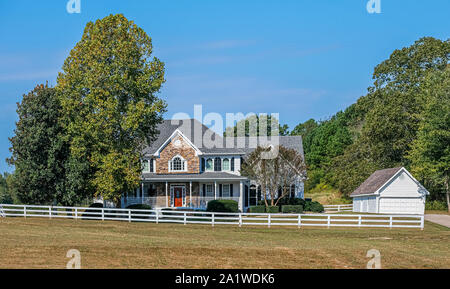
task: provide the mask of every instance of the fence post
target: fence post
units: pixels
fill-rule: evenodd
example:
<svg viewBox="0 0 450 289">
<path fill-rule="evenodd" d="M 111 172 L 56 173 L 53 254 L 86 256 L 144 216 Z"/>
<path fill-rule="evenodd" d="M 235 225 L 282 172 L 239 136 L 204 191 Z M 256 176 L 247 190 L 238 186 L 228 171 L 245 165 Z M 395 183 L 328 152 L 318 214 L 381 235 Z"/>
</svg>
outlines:
<svg viewBox="0 0 450 289">
<path fill-rule="evenodd" d="M 102 215 L 101 218 L 102 216 L 102 221 L 104 221 L 104 208 L 102 208 Z"/>
<path fill-rule="evenodd" d="M 187 215 L 185 211 L 184 213 L 184 225 L 186 225 L 186 220 L 187 222 L 186 217 Z"/>
<path fill-rule="evenodd" d="M 339 206 L 338 204 L 338 212 L 342 211 L 340 210 L 341 208 L 340 204 Z"/>
<path fill-rule="evenodd" d="M 239 227 L 242 227 L 242 215 L 243 214 L 239 213 Z"/>
<path fill-rule="evenodd" d="M 214 227 L 215 218 L 215 214 L 213 212 L 212 214 L 212 227 Z"/>
<path fill-rule="evenodd" d="M 393 226 L 393 218 L 391 215 L 389 218 L 389 228 L 392 228 Z"/>
<path fill-rule="evenodd" d="M 358 220 L 358 227 L 361 227 L 362 222 L 362 218 L 361 215 L 359 215 Z"/>
<path fill-rule="evenodd" d="M 26 205 L 24 205 L 24 216 L 25 220 L 27 216 L 27 212 Z"/>
<path fill-rule="evenodd" d="M 298 228 L 301 228 L 301 216 L 299 213 L 298 218 Z"/>
<path fill-rule="evenodd" d="M 159 212 L 160 211 L 156 210 L 156 224 L 160 223 L 159 222 Z"/>
<path fill-rule="evenodd" d="M 128 212 L 128 217 L 130 223 L 131 221 L 131 209 L 129 209 Z"/>
<path fill-rule="evenodd" d="M 52 216 L 52 208 L 53 207 L 49 206 L 49 217 L 51 220 Z"/>
<path fill-rule="evenodd" d="M 269 212 L 268 217 L 268 228 L 272 227 L 271 226 L 271 215 Z"/>
<path fill-rule="evenodd" d="M 79 219 L 78 218 L 78 208 L 75 208 L 75 220 Z"/>
<path fill-rule="evenodd" d="M 331 219 L 331 215 L 328 215 L 327 220 L 327 228 L 330 228 Z"/>
<path fill-rule="evenodd" d="M 424 215 L 423 215 L 419 218 L 421 218 L 421 225 L 420 223 L 421 230 L 424 230 Z"/>
</svg>

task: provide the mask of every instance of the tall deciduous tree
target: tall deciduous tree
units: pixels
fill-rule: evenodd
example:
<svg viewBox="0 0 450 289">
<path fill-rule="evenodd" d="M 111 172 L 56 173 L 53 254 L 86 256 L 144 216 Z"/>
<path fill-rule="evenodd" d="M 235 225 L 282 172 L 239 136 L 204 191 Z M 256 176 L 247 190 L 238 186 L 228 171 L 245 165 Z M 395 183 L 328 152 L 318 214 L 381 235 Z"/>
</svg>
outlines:
<svg viewBox="0 0 450 289">
<path fill-rule="evenodd" d="M 59 74 L 56 87 L 62 108 L 62 123 L 67 133 L 66 139 L 70 146 L 70 156 L 73 168 L 83 163 L 89 164 L 76 170 L 86 177 L 95 194 L 117 202 L 122 193 L 133 189 L 138 185 L 141 174 L 141 153 L 145 144 L 153 140 L 157 134 L 156 125 L 161 121 L 166 105 L 157 95 L 164 81 L 164 64 L 158 59 L 152 56 L 152 39 L 132 21 L 127 20 L 123 15 L 112 15 L 87 24 L 82 38 L 71 51 L 63 66 L 63 72 Z M 76 160 L 82 160 L 79 164 Z"/>
<path fill-rule="evenodd" d="M 266 147 L 258 147 L 250 154 L 241 167 L 241 174 L 257 182 L 261 187 L 266 206 L 269 206 L 268 200 L 271 206 L 276 206 L 281 199 L 290 194 L 290 186 L 304 181 L 306 177 L 306 166 L 302 156 L 296 150 L 286 148 L 281 145 L 276 148 Z"/>
<path fill-rule="evenodd" d="M 419 126 L 418 137 L 413 141 L 411 150 L 408 156 L 411 162 L 411 171 L 421 180 L 426 183 L 440 193 L 445 193 L 447 204 L 450 212 L 450 192 L 449 188 L 450 182 L 450 67 L 443 72 L 432 73 L 426 80 L 422 91 L 426 103 L 424 112 Z M 439 196 L 431 196 L 435 198 L 439 198 Z"/>
<path fill-rule="evenodd" d="M 231 127 L 227 127 L 224 133 L 225 136 L 243 137 L 268 136 L 276 135 L 285 136 L 289 134 L 289 127 L 285 124 L 280 126 L 279 120 L 274 117 L 273 119 L 271 115 L 258 115 L 254 114 L 249 116 L 248 117 L 237 122 L 235 126 Z M 261 126 L 266 130 L 260 132 Z M 274 132 L 272 128 L 275 128 Z"/>
</svg>

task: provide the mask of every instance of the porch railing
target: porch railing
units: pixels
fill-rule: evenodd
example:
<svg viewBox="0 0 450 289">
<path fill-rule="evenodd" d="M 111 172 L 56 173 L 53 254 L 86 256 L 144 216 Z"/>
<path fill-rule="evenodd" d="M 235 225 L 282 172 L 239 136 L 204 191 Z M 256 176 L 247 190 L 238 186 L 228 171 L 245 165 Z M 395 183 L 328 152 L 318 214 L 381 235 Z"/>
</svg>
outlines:
<svg viewBox="0 0 450 289">
<path fill-rule="evenodd" d="M 165 196 L 159 196 L 157 197 L 124 197 L 122 200 L 122 206 L 127 207 L 131 205 L 140 204 L 146 204 L 154 208 L 160 208 L 167 207 L 166 198 Z M 206 209 L 208 202 L 216 199 L 219 200 L 233 200 L 239 203 L 239 197 L 210 197 L 196 196 L 192 196 L 192 199 L 188 194 L 186 197 L 186 202 L 185 207 L 188 207 L 198 209 Z M 168 205 L 170 206 L 170 201 Z"/>
</svg>

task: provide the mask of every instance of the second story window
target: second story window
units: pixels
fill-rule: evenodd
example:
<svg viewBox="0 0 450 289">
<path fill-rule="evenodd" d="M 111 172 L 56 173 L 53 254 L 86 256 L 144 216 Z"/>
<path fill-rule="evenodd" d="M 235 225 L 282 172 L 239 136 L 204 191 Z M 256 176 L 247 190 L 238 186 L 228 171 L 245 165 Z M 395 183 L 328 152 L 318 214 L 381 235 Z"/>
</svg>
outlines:
<svg viewBox="0 0 450 289">
<path fill-rule="evenodd" d="M 206 162 L 206 171 L 213 171 L 213 160 L 211 159 L 207 159 Z"/>
<path fill-rule="evenodd" d="M 230 169 L 230 162 L 228 158 L 224 158 L 226 159 L 223 159 L 222 165 L 222 169 L 225 171 L 229 171 Z"/>
<path fill-rule="evenodd" d="M 221 171 L 221 158 L 217 157 L 214 160 L 214 171 Z"/>
<path fill-rule="evenodd" d="M 143 172 L 150 172 L 149 160 L 143 160 L 142 162 L 143 168 Z"/>
<path fill-rule="evenodd" d="M 172 172 L 177 172 L 186 171 L 186 162 L 182 157 L 178 156 L 176 156 L 170 161 L 169 162 L 169 171 Z"/>
</svg>

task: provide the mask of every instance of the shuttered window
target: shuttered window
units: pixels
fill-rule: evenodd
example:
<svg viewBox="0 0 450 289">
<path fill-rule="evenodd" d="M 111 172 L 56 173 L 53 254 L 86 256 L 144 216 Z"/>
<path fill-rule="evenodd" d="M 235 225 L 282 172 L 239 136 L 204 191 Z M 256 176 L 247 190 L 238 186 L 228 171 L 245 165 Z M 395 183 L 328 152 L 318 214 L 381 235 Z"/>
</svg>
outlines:
<svg viewBox="0 0 450 289">
<path fill-rule="evenodd" d="M 216 157 L 214 161 L 214 171 L 221 171 L 221 159 L 218 157 Z"/>
</svg>

